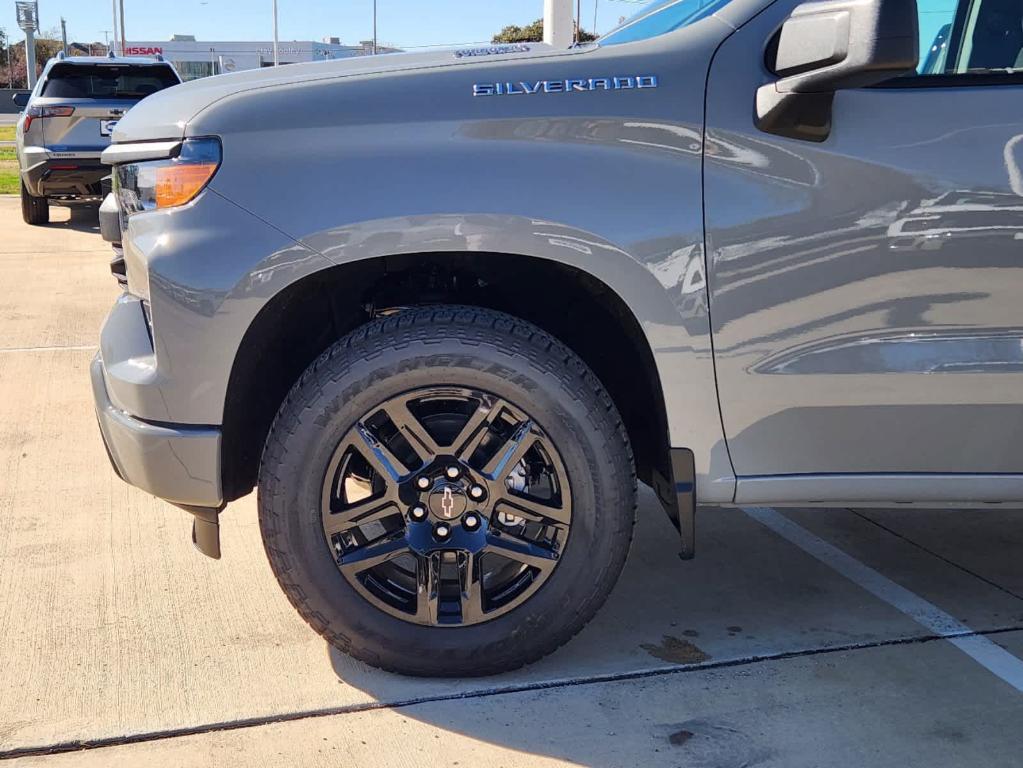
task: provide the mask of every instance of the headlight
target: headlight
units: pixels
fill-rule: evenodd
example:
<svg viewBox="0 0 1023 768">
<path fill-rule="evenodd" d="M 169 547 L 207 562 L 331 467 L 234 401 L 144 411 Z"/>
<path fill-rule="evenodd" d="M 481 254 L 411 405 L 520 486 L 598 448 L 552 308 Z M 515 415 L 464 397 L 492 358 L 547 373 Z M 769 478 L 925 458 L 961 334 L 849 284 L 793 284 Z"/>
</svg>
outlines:
<svg viewBox="0 0 1023 768">
<path fill-rule="evenodd" d="M 220 141 L 215 138 L 185 139 L 177 156 L 173 158 L 117 165 L 114 174 L 114 189 L 121 211 L 126 215 L 144 211 L 173 207 L 186 204 L 196 197 L 210 181 L 219 167 L 222 153 Z"/>
</svg>

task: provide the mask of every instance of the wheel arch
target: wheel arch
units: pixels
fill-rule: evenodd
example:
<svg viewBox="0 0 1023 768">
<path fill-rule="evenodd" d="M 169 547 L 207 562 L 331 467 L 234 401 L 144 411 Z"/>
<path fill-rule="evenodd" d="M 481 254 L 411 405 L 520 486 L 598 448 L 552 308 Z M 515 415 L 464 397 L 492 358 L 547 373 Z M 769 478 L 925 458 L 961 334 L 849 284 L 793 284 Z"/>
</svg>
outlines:
<svg viewBox="0 0 1023 768">
<path fill-rule="evenodd" d="M 697 456 L 697 473 L 715 481 L 707 486 L 731 497 L 731 466 L 722 466 L 723 439 L 714 383 L 706 312 L 696 311 L 684 318 L 670 291 L 653 271 L 618 247 L 590 233 L 549 222 L 513 217 L 481 215 L 406 217 L 342 228 L 301 239 L 303 244 L 325 256 L 329 263 L 280 289 L 263 304 L 244 334 L 231 367 L 224 405 L 222 459 L 225 500 L 237 498 L 253 488 L 261 448 L 275 412 L 302 370 L 332 343 L 379 312 L 406 305 L 426 303 L 465 303 L 499 309 L 528 320 L 558 337 L 585 360 L 605 384 L 625 418 L 643 479 L 649 483 L 652 470 L 670 477 L 669 447 L 687 447 Z M 688 258 L 702 270 L 702 249 L 696 247 Z"/>
</svg>

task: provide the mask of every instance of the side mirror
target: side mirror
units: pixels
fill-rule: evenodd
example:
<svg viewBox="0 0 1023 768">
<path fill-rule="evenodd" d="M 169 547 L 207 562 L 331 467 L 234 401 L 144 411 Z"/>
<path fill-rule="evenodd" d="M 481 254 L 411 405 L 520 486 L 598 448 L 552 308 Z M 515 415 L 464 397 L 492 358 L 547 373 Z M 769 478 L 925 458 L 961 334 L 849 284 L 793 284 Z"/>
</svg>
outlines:
<svg viewBox="0 0 1023 768">
<path fill-rule="evenodd" d="M 31 93 L 29 92 L 20 92 L 13 94 L 12 100 L 20 109 L 26 107 L 30 99 Z"/>
<path fill-rule="evenodd" d="M 837 90 L 870 86 L 915 70 L 919 59 L 919 38 L 916 0 L 819 0 L 799 5 L 784 23 L 777 37 L 776 52 L 768 54 L 768 63 L 779 79 L 758 89 L 756 96 L 756 125 L 765 132 L 811 141 L 824 141 L 830 133 L 833 95 Z"/>
</svg>

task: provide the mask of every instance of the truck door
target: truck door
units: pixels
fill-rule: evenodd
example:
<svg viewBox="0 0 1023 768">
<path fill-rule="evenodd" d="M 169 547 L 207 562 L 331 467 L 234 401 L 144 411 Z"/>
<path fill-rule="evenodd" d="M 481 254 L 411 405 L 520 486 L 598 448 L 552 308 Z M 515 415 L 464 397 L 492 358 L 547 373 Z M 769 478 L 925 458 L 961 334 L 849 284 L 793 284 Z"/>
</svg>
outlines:
<svg viewBox="0 0 1023 768">
<path fill-rule="evenodd" d="M 798 2 L 779 0 L 731 35 L 715 56 L 708 81 L 705 201 L 711 315 L 722 417 L 739 484 L 737 499 L 913 500 L 945 498 L 958 481 L 962 499 L 982 499 L 1021 486 L 1023 468 L 1023 4 L 1018 0 L 919 0 L 921 55 L 917 73 L 871 88 L 841 91 L 834 96 L 831 133 L 822 143 L 764 134 L 753 123 L 756 88 L 776 79 L 770 71 L 771 40 Z M 981 489 L 981 473 L 1000 483 L 1001 492 Z"/>
</svg>

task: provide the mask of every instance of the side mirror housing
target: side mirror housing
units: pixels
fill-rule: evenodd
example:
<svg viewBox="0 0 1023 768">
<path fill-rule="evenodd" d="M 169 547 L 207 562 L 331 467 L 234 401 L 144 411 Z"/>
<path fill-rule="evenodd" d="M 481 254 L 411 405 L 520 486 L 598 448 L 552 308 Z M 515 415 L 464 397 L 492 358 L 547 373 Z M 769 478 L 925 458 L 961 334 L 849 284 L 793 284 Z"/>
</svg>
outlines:
<svg viewBox="0 0 1023 768">
<path fill-rule="evenodd" d="M 19 92 L 12 95 L 12 100 L 19 108 L 24 109 L 27 105 L 30 99 L 31 93 L 29 92 Z"/>
<path fill-rule="evenodd" d="M 787 19 L 778 34 L 772 69 L 780 79 L 759 88 L 756 95 L 756 124 L 764 132 L 813 141 L 824 141 L 830 133 L 833 95 L 837 90 L 870 86 L 915 70 L 919 59 L 918 18 L 916 0 L 816 0 L 799 5 Z"/>
</svg>

